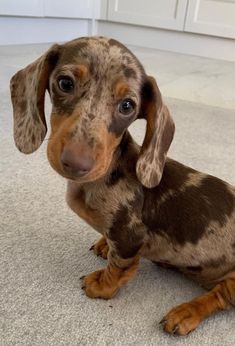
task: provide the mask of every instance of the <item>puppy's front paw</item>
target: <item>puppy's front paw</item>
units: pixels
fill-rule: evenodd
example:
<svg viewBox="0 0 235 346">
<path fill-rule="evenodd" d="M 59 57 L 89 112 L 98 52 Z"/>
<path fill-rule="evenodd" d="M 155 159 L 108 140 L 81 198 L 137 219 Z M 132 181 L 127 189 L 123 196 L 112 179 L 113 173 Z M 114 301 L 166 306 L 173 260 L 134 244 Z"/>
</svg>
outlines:
<svg viewBox="0 0 235 346">
<path fill-rule="evenodd" d="M 193 302 L 185 303 L 177 307 L 172 309 L 162 320 L 160 323 L 163 324 L 163 327 L 165 331 L 171 334 L 176 335 L 187 335 L 197 327 L 201 321 L 202 320 L 196 304 L 192 303 Z"/>
<path fill-rule="evenodd" d="M 97 256 L 101 256 L 103 259 L 107 259 L 109 248 L 106 239 L 103 237 L 97 241 L 90 249 L 91 251 L 92 249 Z"/>
<path fill-rule="evenodd" d="M 98 298 L 109 299 L 113 297 L 117 292 L 119 288 L 117 285 L 111 283 L 113 282 L 109 280 L 108 281 L 106 269 L 102 269 L 92 273 L 88 275 L 83 278 L 83 287 L 82 287 L 85 291 L 86 295 L 91 298 Z"/>
</svg>

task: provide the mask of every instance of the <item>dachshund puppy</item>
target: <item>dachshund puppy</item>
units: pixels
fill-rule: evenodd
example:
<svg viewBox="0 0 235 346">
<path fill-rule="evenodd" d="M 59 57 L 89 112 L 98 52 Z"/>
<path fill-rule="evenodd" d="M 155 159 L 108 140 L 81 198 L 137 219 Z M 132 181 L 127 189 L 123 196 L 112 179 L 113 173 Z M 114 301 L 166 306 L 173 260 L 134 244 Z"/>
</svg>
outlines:
<svg viewBox="0 0 235 346">
<path fill-rule="evenodd" d="M 176 267 L 208 289 L 207 293 L 170 311 L 162 320 L 164 330 L 172 334 L 185 335 L 195 329 L 201 321 L 216 311 L 232 307 L 235 303 L 235 188 L 219 179 L 192 169 L 167 157 L 167 152 L 172 141 L 175 128 L 174 123 L 162 97 L 154 78 L 148 76 L 140 62 L 125 46 L 115 40 L 102 37 L 85 37 L 60 45 L 54 45 L 40 58 L 13 76 L 11 80 L 11 91 L 14 114 L 14 137 L 16 145 L 20 151 L 27 154 L 35 151 L 44 140 L 47 129 L 44 112 L 44 103 L 45 91 L 49 92 L 52 104 L 51 123 L 51 133 L 47 151 L 48 159 L 54 170 L 67 179 L 67 204 L 103 237 L 93 246 L 94 252 L 108 259 L 107 267 L 83 277 L 83 287 L 88 297 L 109 299 L 113 297 L 121 287 L 136 274 L 141 257 L 163 264 Z M 143 118 L 147 121 L 145 138 L 141 147 L 136 144 L 128 131 L 128 126 L 138 118 Z"/>
</svg>

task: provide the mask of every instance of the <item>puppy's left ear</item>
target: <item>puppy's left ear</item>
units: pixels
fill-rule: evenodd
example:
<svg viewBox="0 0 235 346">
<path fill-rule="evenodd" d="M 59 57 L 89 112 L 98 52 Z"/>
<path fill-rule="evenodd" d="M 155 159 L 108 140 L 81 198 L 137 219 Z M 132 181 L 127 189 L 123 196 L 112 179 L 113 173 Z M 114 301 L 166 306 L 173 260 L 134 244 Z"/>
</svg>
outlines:
<svg viewBox="0 0 235 346">
<path fill-rule="evenodd" d="M 145 187 L 152 188 L 158 185 L 162 177 L 164 167 L 168 150 L 172 141 L 174 135 L 175 127 L 173 120 L 166 105 L 164 105 L 160 91 L 154 78 L 152 77 L 147 77 L 142 90 L 142 104 L 141 117 L 144 117 L 147 121 L 146 132 L 139 158 L 137 162 L 136 169 L 137 177 Z"/>
</svg>

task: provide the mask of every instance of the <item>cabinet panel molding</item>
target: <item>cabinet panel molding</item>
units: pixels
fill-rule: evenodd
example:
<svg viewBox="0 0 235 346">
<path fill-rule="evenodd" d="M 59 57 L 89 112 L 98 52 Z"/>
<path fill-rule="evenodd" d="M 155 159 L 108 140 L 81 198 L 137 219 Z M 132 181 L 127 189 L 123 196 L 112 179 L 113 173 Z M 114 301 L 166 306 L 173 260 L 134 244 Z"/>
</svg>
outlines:
<svg viewBox="0 0 235 346">
<path fill-rule="evenodd" d="M 162 28 L 179 30 L 183 30 L 184 23 L 187 5 L 187 0 L 144 0 L 108 0 L 108 20 L 116 22 L 122 22 L 130 24 L 141 25 L 145 26 Z"/>
<path fill-rule="evenodd" d="M 0 15 L 11 16 L 26 16 L 39 17 L 43 17 L 43 0 L 0 0 Z"/>
<path fill-rule="evenodd" d="M 190 0 L 188 6 L 188 7 L 185 25 L 185 31 L 199 33 L 224 37 L 229 38 L 235 38 L 235 0 Z"/>
<path fill-rule="evenodd" d="M 0 15 L 7 16 L 14 16 L 37 17 L 76 18 L 88 18 L 92 19 L 93 18 L 98 19 L 104 11 L 104 6 L 108 4 L 102 0 L 102 8 L 101 5 L 101 0 L 85 0 L 81 1 L 77 0 L 0 0 Z"/>
<path fill-rule="evenodd" d="M 44 13 L 46 17 L 56 17 L 61 18 L 59 17 L 70 18 L 99 18 L 101 5 L 100 0 L 85 0 L 81 1 L 77 0 L 44 0 Z"/>
</svg>

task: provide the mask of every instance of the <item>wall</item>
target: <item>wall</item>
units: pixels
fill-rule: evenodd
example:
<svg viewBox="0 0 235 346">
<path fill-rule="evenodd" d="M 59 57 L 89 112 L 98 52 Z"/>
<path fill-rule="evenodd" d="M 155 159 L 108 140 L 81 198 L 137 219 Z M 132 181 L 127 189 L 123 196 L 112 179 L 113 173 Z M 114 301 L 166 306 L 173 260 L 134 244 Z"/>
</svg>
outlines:
<svg viewBox="0 0 235 346">
<path fill-rule="evenodd" d="M 62 41 L 66 41 L 77 37 L 95 34 L 96 30 L 96 24 L 95 19 L 100 17 L 100 11 L 101 7 L 100 0 L 82 0 L 84 1 L 75 0 L 0 0 L 0 32 L 5 34 L 0 36 L 0 45 L 33 43 Z"/>
<path fill-rule="evenodd" d="M 231 36 L 235 27 L 226 27 L 226 19 L 221 30 L 221 25 L 217 26 L 207 17 L 207 23 L 202 24 L 199 10 L 195 16 L 192 15 L 196 5 L 207 4 L 214 6 L 213 0 L 167 0 L 168 4 L 172 2 L 177 9 L 175 18 L 173 12 L 169 12 L 167 8 L 161 5 L 157 11 L 153 11 L 154 20 L 149 25 L 148 16 L 152 14 L 147 5 L 151 3 L 155 5 L 155 0 L 103 0 L 0 0 L 0 33 L 0 45 L 51 42 L 62 42 L 78 37 L 97 34 L 116 38 L 126 44 L 141 46 L 219 59 L 235 61 L 235 40 L 230 38 L 218 37 L 220 32 L 224 36 L 228 29 Z M 142 3 L 146 6 L 144 18 L 143 13 L 137 14 L 131 20 L 128 11 L 132 12 L 131 7 L 126 1 L 138 2 L 141 9 Z M 224 9 L 230 7 L 230 20 L 235 13 L 235 3 L 222 0 L 217 0 L 216 4 L 225 4 Z M 223 14 L 224 19 L 228 10 L 220 11 L 212 18 Z M 164 4 L 166 0 L 156 0 Z M 121 4 L 120 12 L 117 4 Z M 211 10 L 206 12 L 208 17 L 208 12 L 211 16 Z M 213 35 L 211 27 L 215 30 Z M 207 35 L 207 29 L 211 34 Z M 169 18 L 166 21 L 167 14 Z M 125 4 L 125 12 L 123 9 Z"/>
</svg>

